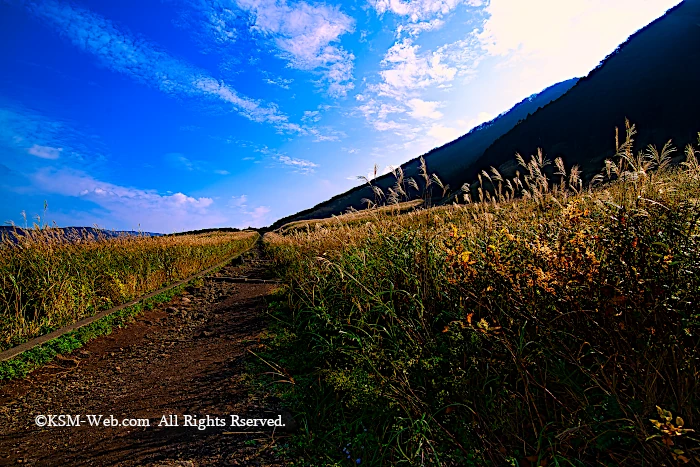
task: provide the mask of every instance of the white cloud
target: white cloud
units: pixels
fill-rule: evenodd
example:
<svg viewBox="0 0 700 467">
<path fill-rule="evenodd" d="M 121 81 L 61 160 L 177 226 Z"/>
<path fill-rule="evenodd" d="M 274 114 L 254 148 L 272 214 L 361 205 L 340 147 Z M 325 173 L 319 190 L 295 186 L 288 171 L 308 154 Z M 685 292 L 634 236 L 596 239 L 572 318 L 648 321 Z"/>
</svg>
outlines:
<svg viewBox="0 0 700 467">
<path fill-rule="evenodd" d="M 390 103 L 380 102 L 374 99 L 370 99 L 356 109 L 363 115 L 367 122 L 371 124 L 376 130 L 380 131 L 397 130 L 406 128 L 405 124 L 397 122 L 394 120 L 387 120 L 388 116 L 392 114 L 401 114 L 406 112 L 406 107 Z"/>
<path fill-rule="evenodd" d="M 206 197 L 197 198 L 178 192 L 171 194 L 161 194 L 154 190 L 147 190 L 117 185 L 99 180 L 79 170 L 44 168 L 30 176 L 34 187 L 44 193 L 55 194 L 91 201 L 107 211 L 109 221 L 136 228 L 140 224 L 141 229 L 148 231 L 163 232 L 201 228 L 205 226 L 220 225 L 226 221 L 226 217 L 212 210 L 213 199 Z"/>
<path fill-rule="evenodd" d="M 426 118 L 433 119 L 438 119 L 442 118 L 443 114 L 435 109 L 442 106 L 441 102 L 431 101 L 425 101 L 415 98 L 408 101 L 407 104 L 411 109 L 410 115 L 417 119 L 422 119 Z"/>
<path fill-rule="evenodd" d="M 399 16 L 408 17 L 410 21 L 417 22 L 420 20 L 432 18 L 440 18 L 455 9 L 460 4 L 465 3 L 474 6 L 478 6 L 482 3 L 478 0 L 409 0 L 404 2 L 399 0 L 369 0 L 370 5 L 381 15 L 387 12 L 391 12 Z"/>
<path fill-rule="evenodd" d="M 240 114 L 251 120 L 259 122 L 268 122 L 276 124 L 277 128 L 281 128 L 287 130 L 292 129 L 294 132 L 294 124 L 286 123 L 288 119 L 284 114 L 280 113 L 276 106 L 270 104 L 268 107 L 262 106 L 260 102 L 252 99 L 240 96 L 235 90 L 228 86 L 223 82 L 210 77 L 199 77 L 193 82 L 194 88 L 203 92 L 208 95 L 217 96 L 222 100 L 231 103 L 238 109 Z"/>
<path fill-rule="evenodd" d="M 225 170 L 217 169 L 219 170 L 215 170 L 215 174 L 216 173 L 220 175 L 229 175 L 230 173 L 229 171 Z"/>
<path fill-rule="evenodd" d="M 479 43 L 476 33 L 472 32 L 464 39 L 441 46 L 432 51 L 421 52 L 419 45 L 414 44 L 412 39 L 406 38 L 395 42 L 387 51 L 381 63 L 384 69 L 379 72 L 381 82 L 369 86 L 370 91 L 375 92 L 379 95 L 390 97 L 401 100 L 429 87 L 447 84 L 454 80 L 457 76 L 468 76 L 473 74 L 483 56 L 483 52 L 478 49 Z"/>
<path fill-rule="evenodd" d="M 347 136 L 344 132 L 336 132 L 333 134 L 324 134 L 319 131 L 315 136 L 313 142 L 335 142 L 340 141 L 341 137 Z"/>
<path fill-rule="evenodd" d="M 46 159 L 50 159 L 54 160 L 59 158 L 63 148 L 56 148 L 48 146 L 43 146 L 36 144 L 26 150 L 31 155 L 41 158 Z"/>
<path fill-rule="evenodd" d="M 443 56 L 439 51 L 422 55 L 418 53 L 420 47 L 413 44 L 410 39 L 405 39 L 394 44 L 387 52 L 382 62 L 386 69 L 379 72 L 383 81 L 376 87 L 380 95 L 398 98 L 405 96 L 409 91 L 427 87 L 433 84 L 437 84 L 453 80 L 458 70 L 443 63 Z"/>
<path fill-rule="evenodd" d="M 390 114 L 395 113 L 403 113 L 406 109 L 402 106 L 379 102 L 371 98 L 367 103 L 360 106 L 358 108 L 363 114 L 366 117 L 376 116 L 378 119 L 383 120 Z"/>
<path fill-rule="evenodd" d="M 440 19 L 434 19 L 430 21 L 423 21 L 414 23 L 410 22 L 404 25 L 399 25 L 396 31 L 396 37 L 400 37 L 405 30 L 410 36 L 416 36 L 423 32 L 431 31 L 436 30 L 440 28 L 445 24 L 444 20 Z"/>
</svg>

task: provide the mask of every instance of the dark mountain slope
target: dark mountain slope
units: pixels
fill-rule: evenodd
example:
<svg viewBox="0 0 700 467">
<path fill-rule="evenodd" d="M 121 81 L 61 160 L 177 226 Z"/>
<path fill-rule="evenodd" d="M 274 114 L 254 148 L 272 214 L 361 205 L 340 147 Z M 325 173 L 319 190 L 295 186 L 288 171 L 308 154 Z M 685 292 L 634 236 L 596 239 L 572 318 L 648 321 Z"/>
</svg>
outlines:
<svg viewBox="0 0 700 467">
<path fill-rule="evenodd" d="M 513 108 L 494 119 L 476 127 L 464 136 L 431 151 L 424 156 L 431 173 L 437 173 L 444 183 L 456 186 L 464 179 L 464 171 L 499 137 L 504 134 L 520 121 L 541 107 L 563 95 L 576 83 L 578 79 L 572 79 L 554 85 L 537 94 L 530 97 L 517 104 Z M 300 220 L 324 218 L 343 213 L 350 207 L 359 208 L 364 207 L 361 203 L 362 198 L 375 199 L 372 190 L 365 184 L 338 195 L 311 208 L 281 219 L 274 223 L 270 228 L 273 229 L 289 222 Z M 419 157 L 401 165 L 406 177 L 418 177 Z M 396 182 L 393 175 L 389 174 L 376 178 L 373 183 L 385 190 Z"/>
<path fill-rule="evenodd" d="M 473 182 L 480 171 L 491 166 L 499 167 L 509 175 L 512 170 L 515 152 L 527 157 L 541 147 L 549 159 L 562 156 L 567 167 L 578 163 L 584 171 L 584 180 L 587 181 L 602 168 L 604 159 L 614 154 L 614 127 L 620 127 L 620 136 L 623 141 L 625 117 L 637 126 L 636 149 L 641 149 L 651 142 L 661 147 L 670 137 L 677 148 L 682 149 L 687 143 L 694 142 L 700 129 L 700 88 L 697 83 L 700 72 L 700 0 L 687 0 L 632 36 L 585 78 L 583 78 L 565 95 L 536 112 L 493 143 L 465 174 L 463 181 Z"/>
</svg>

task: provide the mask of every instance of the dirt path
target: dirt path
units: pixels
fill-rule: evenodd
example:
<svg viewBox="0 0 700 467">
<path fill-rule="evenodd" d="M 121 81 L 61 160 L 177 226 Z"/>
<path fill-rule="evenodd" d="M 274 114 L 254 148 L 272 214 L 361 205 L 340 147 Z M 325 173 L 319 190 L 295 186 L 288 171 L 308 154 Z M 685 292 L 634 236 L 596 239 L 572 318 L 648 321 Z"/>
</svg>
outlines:
<svg viewBox="0 0 700 467">
<path fill-rule="evenodd" d="M 276 455 L 275 446 L 293 424 L 289 416 L 268 400 L 259 400 L 247 390 L 242 374 L 244 358 L 248 358 L 264 325 L 261 315 L 266 297 L 275 287 L 269 284 L 230 283 L 206 280 L 203 287 L 188 289 L 188 293 L 141 315 L 127 327 L 101 338 L 31 374 L 28 378 L 0 385 L 0 465 L 125 465 L 177 466 L 238 465 L 285 465 Z M 269 277 L 264 263 L 258 262 L 258 252 L 251 252 L 242 265 L 224 267 L 217 276 L 263 278 Z M 149 419 L 149 427 L 90 426 L 86 414 L 112 415 L 119 421 L 125 418 Z M 230 426 L 231 415 L 256 418 L 277 418 L 281 413 L 287 428 Z M 81 426 L 38 427 L 35 422 L 36 415 L 81 415 Z M 184 425 L 184 415 L 221 417 L 228 426 L 201 429 Z M 179 427 L 158 426 L 162 415 L 178 415 Z"/>
</svg>

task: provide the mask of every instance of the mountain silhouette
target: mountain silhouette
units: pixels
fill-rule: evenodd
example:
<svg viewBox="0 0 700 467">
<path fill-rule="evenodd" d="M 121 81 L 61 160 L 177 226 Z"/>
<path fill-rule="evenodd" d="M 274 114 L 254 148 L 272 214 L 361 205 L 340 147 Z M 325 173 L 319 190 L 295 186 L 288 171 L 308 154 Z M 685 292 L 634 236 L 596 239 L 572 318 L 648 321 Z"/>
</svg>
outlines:
<svg viewBox="0 0 700 467">
<path fill-rule="evenodd" d="M 696 142 L 700 124 L 700 89 L 697 84 L 700 67 L 700 0 L 686 0 L 631 36 L 584 78 L 580 79 L 566 94 L 535 112 L 496 140 L 463 174 L 463 182 L 473 183 L 478 174 L 491 166 L 498 167 L 502 175 L 511 176 L 515 168 L 514 157 L 517 152 L 526 158 L 541 148 L 550 160 L 561 156 L 567 168 L 577 164 L 581 167 L 586 182 L 602 169 L 605 159 L 615 155 L 615 128 L 619 127 L 620 141 L 624 141 L 625 118 L 636 125 L 635 151 L 654 143 L 659 148 L 671 138 L 680 155 L 686 144 Z"/>
</svg>

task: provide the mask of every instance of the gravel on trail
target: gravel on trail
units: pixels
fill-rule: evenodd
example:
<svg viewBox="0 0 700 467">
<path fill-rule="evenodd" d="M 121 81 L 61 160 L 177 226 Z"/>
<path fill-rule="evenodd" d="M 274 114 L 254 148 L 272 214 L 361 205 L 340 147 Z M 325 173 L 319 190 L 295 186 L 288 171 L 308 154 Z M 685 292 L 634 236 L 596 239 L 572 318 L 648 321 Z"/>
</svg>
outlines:
<svg viewBox="0 0 700 467">
<path fill-rule="evenodd" d="M 139 315 L 127 326 L 90 342 L 82 348 L 60 357 L 21 380 L 0 383 L 0 465 L 77 466 L 171 466 L 194 467 L 215 465 L 228 466 L 285 466 L 278 447 L 295 427 L 294 419 L 279 406 L 279 400 L 249 390 L 244 371 L 245 359 L 251 358 L 265 325 L 263 316 L 267 297 L 277 286 L 269 283 L 235 283 L 205 279 L 201 287 L 188 287 L 184 293 Z M 245 254 L 242 262 L 229 264 L 214 275 L 221 277 L 271 278 L 268 263 L 259 259 L 259 251 L 253 250 Z M 123 419 L 148 419 L 149 427 L 90 426 L 85 415 L 113 416 L 120 424 Z M 61 415 L 81 415 L 81 426 L 36 426 L 36 416 Z M 284 427 L 231 426 L 231 414 L 246 418 L 283 419 Z M 203 431 L 194 426 L 184 426 L 185 415 L 222 420 L 225 426 L 208 426 Z M 178 415 L 178 426 L 159 426 L 163 416 Z"/>
</svg>

